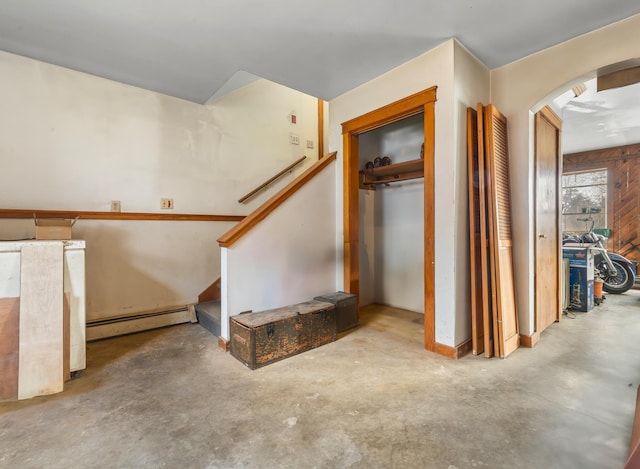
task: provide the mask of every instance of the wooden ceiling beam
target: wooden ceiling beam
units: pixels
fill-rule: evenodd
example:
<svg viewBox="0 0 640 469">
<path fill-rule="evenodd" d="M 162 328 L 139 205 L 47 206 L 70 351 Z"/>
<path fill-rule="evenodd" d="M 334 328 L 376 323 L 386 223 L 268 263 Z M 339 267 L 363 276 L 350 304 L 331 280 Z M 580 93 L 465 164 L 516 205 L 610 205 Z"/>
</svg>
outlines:
<svg viewBox="0 0 640 469">
<path fill-rule="evenodd" d="M 637 66 L 597 76 L 597 90 L 598 92 L 610 89 L 626 86 L 640 82 L 640 66 Z"/>
</svg>

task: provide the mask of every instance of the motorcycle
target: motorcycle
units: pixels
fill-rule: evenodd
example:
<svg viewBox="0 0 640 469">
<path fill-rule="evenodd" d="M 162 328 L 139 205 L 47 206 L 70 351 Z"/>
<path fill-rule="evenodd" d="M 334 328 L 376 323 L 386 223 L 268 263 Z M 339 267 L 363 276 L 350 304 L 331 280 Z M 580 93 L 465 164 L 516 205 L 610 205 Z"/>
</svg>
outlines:
<svg viewBox="0 0 640 469">
<path fill-rule="evenodd" d="M 577 221 L 582 221 L 586 224 L 590 223 L 587 232 L 576 234 L 563 233 L 563 244 L 574 243 L 589 244 L 591 249 L 595 251 L 594 258 L 594 266 L 597 273 L 603 282 L 603 290 L 609 293 L 616 294 L 624 293 L 633 287 L 635 280 L 635 264 L 619 254 L 607 251 L 603 243 L 608 239 L 604 236 L 593 232 L 594 220 L 592 216 L 585 218 L 578 218 Z"/>
</svg>

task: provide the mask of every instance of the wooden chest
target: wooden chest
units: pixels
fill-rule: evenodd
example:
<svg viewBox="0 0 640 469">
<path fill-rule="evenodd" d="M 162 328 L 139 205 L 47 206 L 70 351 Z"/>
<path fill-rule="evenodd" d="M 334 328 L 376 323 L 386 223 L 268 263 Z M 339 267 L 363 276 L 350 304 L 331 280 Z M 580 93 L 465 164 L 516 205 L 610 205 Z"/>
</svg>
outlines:
<svg viewBox="0 0 640 469">
<path fill-rule="evenodd" d="M 247 313 L 233 316 L 230 321 L 230 353 L 252 370 L 331 342 L 336 339 L 336 325 L 335 306 L 327 302 L 313 300 L 307 302 L 275 309 L 252 313 Z"/>
<path fill-rule="evenodd" d="M 334 304 L 336 308 L 336 332 L 340 333 L 359 325 L 358 316 L 358 310 L 357 297 L 356 295 L 343 292 L 337 292 L 335 293 L 316 297 L 315 300 L 324 301 Z"/>
</svg>

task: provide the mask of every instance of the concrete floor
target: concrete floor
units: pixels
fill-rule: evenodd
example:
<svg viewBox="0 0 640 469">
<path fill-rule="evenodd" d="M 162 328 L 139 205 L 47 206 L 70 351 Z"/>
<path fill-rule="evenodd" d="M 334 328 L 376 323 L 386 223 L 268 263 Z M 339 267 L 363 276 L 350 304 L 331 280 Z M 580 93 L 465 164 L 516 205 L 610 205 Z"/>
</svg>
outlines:
<svg viewBox="0 0 640 469">
<path fill-rule="evenodd" d="M 216 340 L 198 325 L 185 325 L 88 344 L 88 369 L 68 383 L 63 394 L 0 404 L 0 468 L 99 468 L 103 467 L 232 468 L 585 468 L 622 468 L 627 457 L 640 370 L 640 291 L 618 296 L 610 295 L 602 307 L 551 326 L 534 349 L 519 349 L 505 360 L 468 355 L 457 362 L 423 351 L 421 315 L 385 308 L 364 308 L 361 327 L 333 343 L 252 372 L 216 346 Z"/>
</svg>

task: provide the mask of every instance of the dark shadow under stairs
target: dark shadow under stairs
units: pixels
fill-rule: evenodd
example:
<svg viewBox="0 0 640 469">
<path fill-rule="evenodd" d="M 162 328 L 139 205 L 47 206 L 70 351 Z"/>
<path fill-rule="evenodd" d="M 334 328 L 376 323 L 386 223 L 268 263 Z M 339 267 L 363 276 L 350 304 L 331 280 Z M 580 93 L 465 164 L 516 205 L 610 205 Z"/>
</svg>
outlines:
<svg viewBox="0 0 640 469">
<path fill-rule="evenodd" d="M 220 337 L 221 331 L 221 305 L 220 301 L 221 297 L 220 292 L 221 284 L 221 280 L 219 277 L 198 296 L 198 304 L 195 305 L 196 316 L 199 323 L 216 337 Z"/>
<path fill-rule="evenodd" d="M 221 333 L 221 305 L 219 300 L 209 301 L 198 303 L 195 307 L 197 319 L 201 326 L 211 332 L 214 336 L 219 337 Z"/>
</svg>

